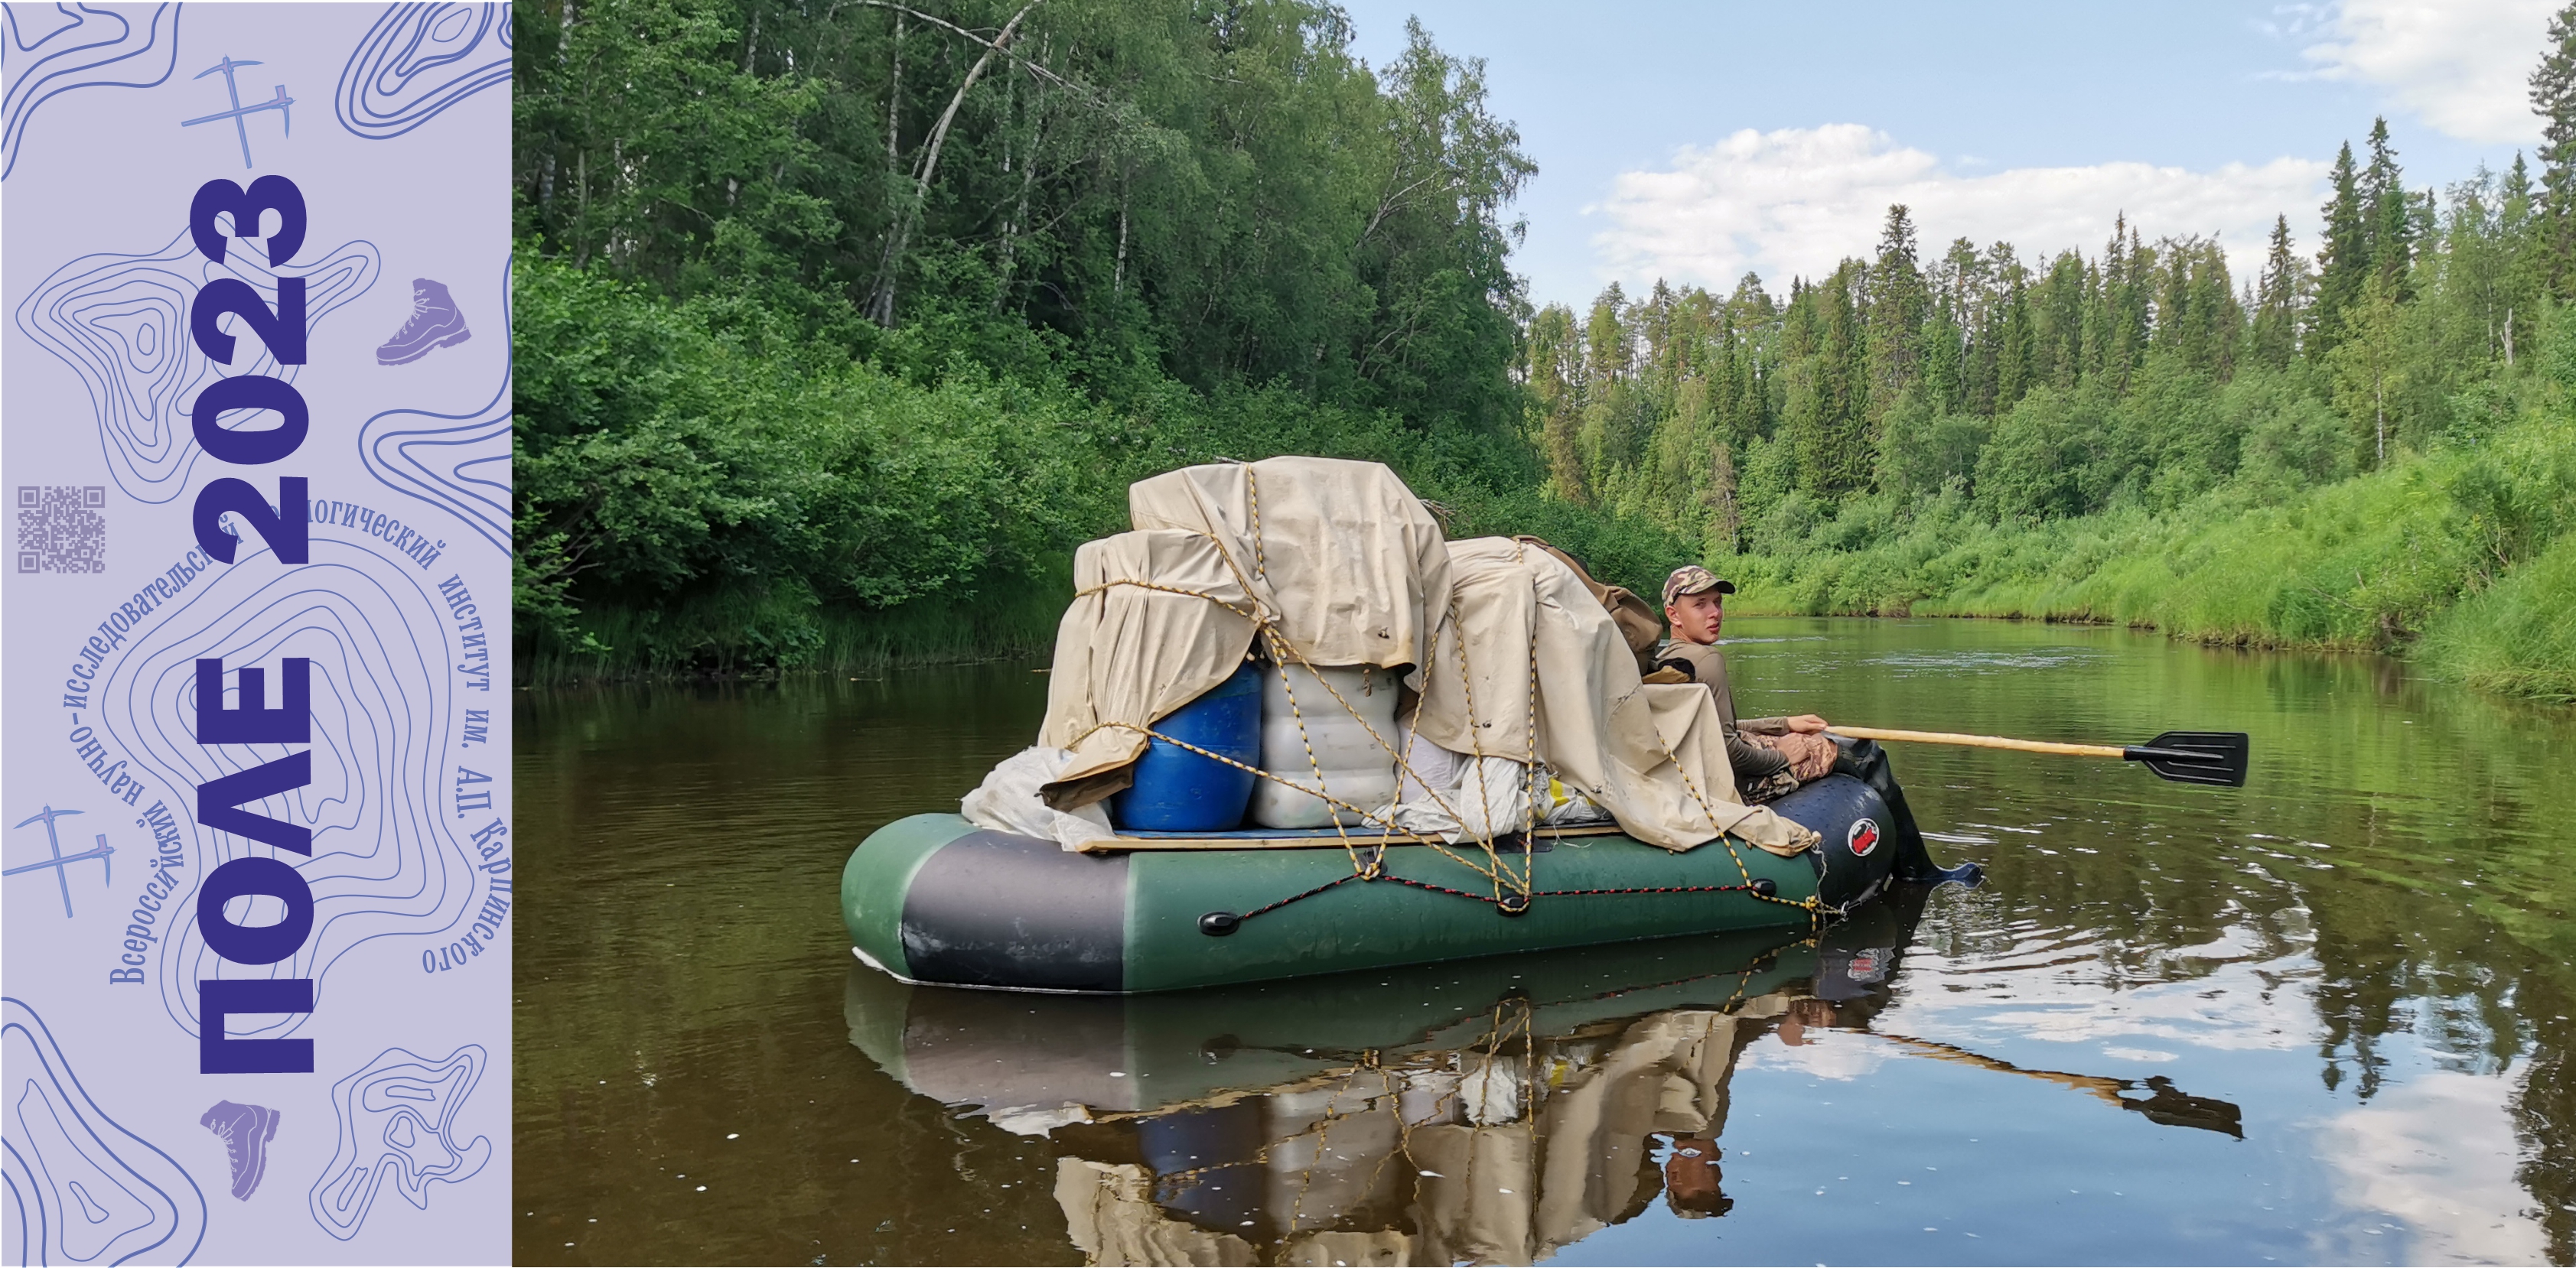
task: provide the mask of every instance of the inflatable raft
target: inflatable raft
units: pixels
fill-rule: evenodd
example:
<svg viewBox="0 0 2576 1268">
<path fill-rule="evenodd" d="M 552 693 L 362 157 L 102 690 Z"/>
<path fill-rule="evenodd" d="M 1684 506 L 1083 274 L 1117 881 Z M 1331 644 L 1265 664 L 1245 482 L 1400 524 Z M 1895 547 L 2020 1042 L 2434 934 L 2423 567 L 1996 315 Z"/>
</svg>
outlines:
<svg viewBox="0 0 2576 1268">
<path fill-rule="evenodd" d="M 1217 986 L 1679 935 L 1775 929 L 1806 933 L 1821 919 L 1865 904 L 1900 870 L 1909 880 L 1945 879 L 1922 858 L 1900 869 L 1884 801 L 1860 779 L 1834 774 L 1773 803 L 1772 810 L 1820 833 L 1820 844 L 1786 858 L 1724 838 L 1676 854 L 1606 829 L 1542 830 L 1497 846 L 1498 862 L 1523 885 L 1503 887 L 1431 846 L 1366 834 L 1253 832 L 1183 841 L 1134 838 L 1130 849 L 1074 854 L 1049 840 L 978 829 L 956 814 L 921 814 L 886 825 L 860 844 L 845 866 L 840 892 L 843 921 L 858 957 L 903 982 L 1029 991 L 1122 994 Z M 1482 856 L 1482 847 L 1467 844 L 1448 853 Z"/>
</svg>

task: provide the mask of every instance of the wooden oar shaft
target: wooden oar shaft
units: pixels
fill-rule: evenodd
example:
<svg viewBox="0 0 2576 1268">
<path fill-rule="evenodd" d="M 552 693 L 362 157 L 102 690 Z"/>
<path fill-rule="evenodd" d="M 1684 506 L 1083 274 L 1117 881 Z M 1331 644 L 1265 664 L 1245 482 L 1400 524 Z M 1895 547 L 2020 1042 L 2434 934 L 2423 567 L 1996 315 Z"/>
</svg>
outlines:
<svg viewBox="0 0 2576 1268">
<path fill-rule="evenodd" d="M 1833 733 L 1859 738 L 1887 741 L 1919 742 L 2077 756 L 2119 758 L 2127 756 L 2123 747 L 2024 740 L 2004 737 L 1843 726 L 1831 727 Z"/>
</svg>

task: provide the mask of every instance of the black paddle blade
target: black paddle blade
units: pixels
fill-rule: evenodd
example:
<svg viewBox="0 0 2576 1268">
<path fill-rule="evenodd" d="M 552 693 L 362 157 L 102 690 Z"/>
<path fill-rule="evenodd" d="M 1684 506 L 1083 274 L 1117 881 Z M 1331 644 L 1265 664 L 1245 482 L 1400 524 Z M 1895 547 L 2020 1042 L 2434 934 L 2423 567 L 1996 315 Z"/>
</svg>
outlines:
<svg viewBox="0 0 2576 1268">
<path fill-rule="evenodd" d="M 2237 787 L 2244 785 L 2249 762 L 2250 736 L 2237 732 L 2165 732 L 2144 745 L 2127 747 L 2122 755 L 2128 760 L 2141 761 L 2162 778 L 2171 781 Z"/>
</svg>

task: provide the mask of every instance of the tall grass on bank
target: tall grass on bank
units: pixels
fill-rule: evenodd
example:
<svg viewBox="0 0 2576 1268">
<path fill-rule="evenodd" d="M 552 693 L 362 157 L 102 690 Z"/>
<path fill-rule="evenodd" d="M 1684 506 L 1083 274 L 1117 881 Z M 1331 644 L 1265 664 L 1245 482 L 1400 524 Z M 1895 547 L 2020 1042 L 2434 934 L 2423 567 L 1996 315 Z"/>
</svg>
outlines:
<svg viewBox="0 0 2576 1268">
<path fill-rule="evenodd" d="M 2234 482 L 2162 516 L 2131 508 L 2038 523 L 1983 520 L 1953 491 L 1904 509 L 1882 498 L 1855 503 L 1794 546 L 1734 561 L 1747 584 L 1738 606 L 1753 612 L 1969 615 L 2120 623 L 2212 643 L 2408 652 L 2442 676 L 2517 694 L 2576 700 L 2576 535 L 2576 427 L 2559 414 L 2534 411 L 2494 436 L 2407 456 L 2383 470 L 2314 489 Z"/>
<path fill-rule="evenodd" d="M 2576 535 L 2564 536 L 2531 563 L 2508 573 L 2493 586 L 2467 599 L 2439 617 L 2426 632 L 2422 647 L 2423 659 L 2449 676 L 2481 689 L 2564 703 L 2576 702 Z"/>
</svg>

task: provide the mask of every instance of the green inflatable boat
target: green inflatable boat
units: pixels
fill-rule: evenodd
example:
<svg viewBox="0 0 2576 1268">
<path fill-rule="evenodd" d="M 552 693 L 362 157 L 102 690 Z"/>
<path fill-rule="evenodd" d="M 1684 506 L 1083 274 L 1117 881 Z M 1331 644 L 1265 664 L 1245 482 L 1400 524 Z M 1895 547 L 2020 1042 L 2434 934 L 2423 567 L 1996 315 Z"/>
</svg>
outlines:
<svg viewBox="0 0 2576 1268">
<path fill-rule="evenodd" d="M 846 863 L 839 892 L 844 923 L 858 958 L 903 982 L 1025 991 L 1114 994 L 1168 991 L 1680 935 L 1780 929 L 1798 934 L 1871 901 L 1892 878 L 1911 881 L 1974 880 L 1974 865 L 1941 872 L 1911 830 L 1896 839 L 1886 801 L 1862 780 L 1838 773 L 1800 789 L 1771 808 L 1821 834 L 1820 846 L 1786 859 L 1725 838 L 1676 854 L 1612 832 L 1514 838 L 1497 850 L 1502 864 L 1525 884 L 1502 886 L 1426 844 L 1345 845 L 1338 834 L 1261 834 L 1242 848 L 1155 848 L 1173 843 L 1139 840 L 1136 849 L 1074 854 L 1048 840 L 978 829 L 956 814 L 921 814 L 885 825 L 860 844 Z M 1450 849 L 1482 858 L 1480 846 Z"/>
</svg>

